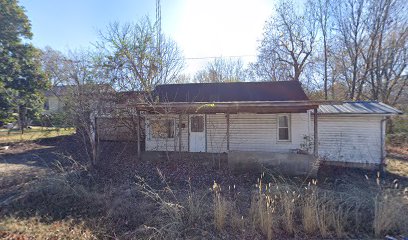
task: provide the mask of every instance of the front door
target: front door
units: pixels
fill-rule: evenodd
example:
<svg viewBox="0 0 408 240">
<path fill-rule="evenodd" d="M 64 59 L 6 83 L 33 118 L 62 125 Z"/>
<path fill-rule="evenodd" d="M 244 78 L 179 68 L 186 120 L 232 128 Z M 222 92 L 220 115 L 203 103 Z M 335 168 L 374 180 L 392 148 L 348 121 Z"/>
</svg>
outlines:
<svg viewBox="0 0 408 240">
<path fill-rule="evenodd" d="M 203 115 L 190 115 L 190 124 L 189 128 L 190 134 L 190 152 L 205 152 L 205 143 L 206 139 L 205 134 L 205 116 Z"/>
</svg>

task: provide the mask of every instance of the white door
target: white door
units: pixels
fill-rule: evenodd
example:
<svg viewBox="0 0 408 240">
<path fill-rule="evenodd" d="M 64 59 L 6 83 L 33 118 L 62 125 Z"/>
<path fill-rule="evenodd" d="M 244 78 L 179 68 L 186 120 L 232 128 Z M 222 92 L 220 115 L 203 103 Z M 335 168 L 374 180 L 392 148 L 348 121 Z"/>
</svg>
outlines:
<svg viewBox="0 0 408 240">
<path fill-rule="evenodd" d="M 205 152 L 205 143 L 206 139 L 205 134 L 205 116 L 203 115 L 190 115 L 190 124 L 189 128 L 190 136 L 190 152 Z"/>
</svg>

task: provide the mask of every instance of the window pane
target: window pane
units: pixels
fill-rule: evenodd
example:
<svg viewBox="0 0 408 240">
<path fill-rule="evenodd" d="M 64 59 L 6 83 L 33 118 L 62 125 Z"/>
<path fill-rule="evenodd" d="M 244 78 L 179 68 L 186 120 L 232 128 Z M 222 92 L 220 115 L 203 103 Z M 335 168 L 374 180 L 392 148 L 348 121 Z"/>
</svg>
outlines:
<svg viewBox="0 0 408 240">
<path fill-rule="evenodd" d="M 289 140 L 289 128 L 279 128 L 279 140 Z"/>
<path fill-rule="evenodd" d="M 288 127 L 288 117 L 286 116 L 279 116 L 279 127 Z"/>
<path fill-rule="evenodd" d="M 202 116 L 192 116 L 191 119 L 191 132 L 203 132 L 204 130 L 204 117 Z"/>
<path fill-rule="evenodd" d="M 173 138 L 174 136 L 174 120 L 167 119 L 165 120 L 152 120 L 150 121 L 151 137 L 156 138 Z"/>
</svg>

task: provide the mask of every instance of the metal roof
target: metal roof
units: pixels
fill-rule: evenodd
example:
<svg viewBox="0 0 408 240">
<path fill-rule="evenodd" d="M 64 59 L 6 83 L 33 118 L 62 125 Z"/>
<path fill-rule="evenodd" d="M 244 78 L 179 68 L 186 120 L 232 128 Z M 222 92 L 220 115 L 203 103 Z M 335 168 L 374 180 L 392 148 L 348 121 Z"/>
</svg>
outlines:
<svg viewBox="0 0 408 240">
<path fill-rule="evenodd" d="M 343 104 L 336 104 L 320 105 L 318 109 L 318 113 L 323 114 L 401 114 L 404 113 L 386 104 L 380 102 L 372 101 L 356 101 L 354 102 L 343 102 Z"/>
<path fill-rule="evenodd" d="M 217 83 L 197 83 L 160 85 L 155 88 L 154 95 L 158 97 L 160 102 L 220 102 L 265 101 L 305 101 L 309 100 L 298 81 L 278 81 L 274 82 L 239 82 Z"/>
</svg>

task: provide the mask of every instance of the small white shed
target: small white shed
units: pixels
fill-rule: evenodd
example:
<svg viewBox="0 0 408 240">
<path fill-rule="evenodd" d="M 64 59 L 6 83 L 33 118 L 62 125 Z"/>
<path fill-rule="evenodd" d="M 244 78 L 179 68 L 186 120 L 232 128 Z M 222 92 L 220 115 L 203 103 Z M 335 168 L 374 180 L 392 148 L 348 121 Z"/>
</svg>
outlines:
<svg viewBox="0 0 408 240">
<path fill-rule="evenodd" d="M 378 165 L 382 164 L 385 158 L 385 143 L 386 121 L 390 116 L 403 113 L 398 110 L 381 102 L 369 101 L 359 101 L 357 102 L 346 102 L 336 105 L 320 105 L 318 111 L 318 122 L 319 156 L 330 163 L 334 164 L 347 162 L 351 165 Z"/>
</svg>

